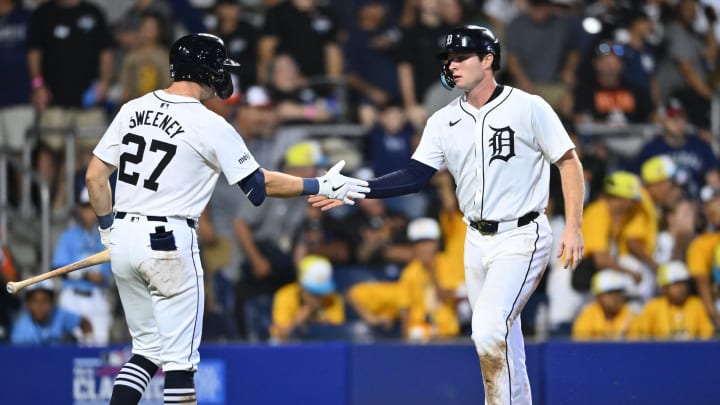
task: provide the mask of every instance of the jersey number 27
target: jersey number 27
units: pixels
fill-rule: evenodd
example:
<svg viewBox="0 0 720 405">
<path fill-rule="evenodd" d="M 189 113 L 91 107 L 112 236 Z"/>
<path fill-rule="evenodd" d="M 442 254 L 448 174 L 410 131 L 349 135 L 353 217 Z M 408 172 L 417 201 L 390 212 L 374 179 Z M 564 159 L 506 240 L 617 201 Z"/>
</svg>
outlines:
<svg viewBox="0 0 720 405">
<path fill-rule="evenodd" d="M 135 153 L 125 152 L 120 155 L 119 163 L 118 180 L 133 185 L 137 185 L 140 175 L 138 172 L 126 173 L 126 163 L 139 164 L 142 160 L 145 152 L 146 142 L 144 138 L 136 134 L 128 133 L 122 138 L 122 143 L 126 145 L 137 144 L 137 150 Z M 158 163 L 157 167 L 153 170 L 149 177 L 143 181 L 143 187 L 153 191 L 157 191 L 159 185 L 157 180 L 174 156 L 178 146 L 154 139 L 150 144 L 149 151 L 153 152 L 164 151 L 164 155 Z"/>
</svg>

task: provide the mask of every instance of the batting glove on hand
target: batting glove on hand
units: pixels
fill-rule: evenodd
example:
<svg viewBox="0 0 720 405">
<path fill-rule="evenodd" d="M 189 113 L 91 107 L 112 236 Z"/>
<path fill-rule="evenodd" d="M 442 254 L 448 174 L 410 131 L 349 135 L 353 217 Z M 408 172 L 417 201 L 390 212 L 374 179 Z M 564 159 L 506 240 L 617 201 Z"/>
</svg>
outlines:
<svg viewBox="0 0 720 405">
<path fill-rule="evenodd" d="M 346 163 L 342 160 L 336 164 L 324 175 L 317 178 L 319 183 L 319 190 L 318 194 L 333 199 L 341 200 L 345 205 L 354 205 L 354 199 L 358 199 L 365 198 L 365 194 L 369 192 L 368 182 L 360 179 L 345 176 L 339 173 Z"/>
<path fill-rule="evenodd" d="M 110 245 L 110 239 L 112 227 L 113 226 L 104 229 L 99 227 L 98 227 L 100 234 L 102 243 L 105 247 L 109 249 Z"/>
</svg>

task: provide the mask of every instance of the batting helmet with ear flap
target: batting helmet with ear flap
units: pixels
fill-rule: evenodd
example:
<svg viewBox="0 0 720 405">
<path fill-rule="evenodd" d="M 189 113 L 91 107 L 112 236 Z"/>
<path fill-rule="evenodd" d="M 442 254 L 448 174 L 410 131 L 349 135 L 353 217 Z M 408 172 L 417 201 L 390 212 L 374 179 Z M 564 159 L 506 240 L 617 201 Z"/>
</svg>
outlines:
<svg viewBox="0 0 720 405">
<path fill-rule="evenodd" d="M 176 81 L 192 81 L 212 87 L 220 98 L 227 99 L 232 94 L 234 89 L 229 70 L 238 68 L 241 64 L 228 58 L 226 49 L 222 40 L 213 35 L 201 33 L 193 33 L 180 38 L 171 46 L 169 59 L 171 76 Z"/>
<path fill-rule="evenodd" d="M 437 55 L 439 59 L 447 60 L 450 53 L 476 53 L 481 56 L 488 54 L 493 54 L 492 70 L 496 71 L 500 69 L 501 53 L 501 49 L 499 41 L 493 32 L 487 28 L 475 25 L 467 25 L 456 27 L 447 34 L 445 44 L 445 51 Z M 446 88 L 451 88 L 455 86 L 449 67 L 449 62 L 443 66 L 441 80 Z"/>
</svg>

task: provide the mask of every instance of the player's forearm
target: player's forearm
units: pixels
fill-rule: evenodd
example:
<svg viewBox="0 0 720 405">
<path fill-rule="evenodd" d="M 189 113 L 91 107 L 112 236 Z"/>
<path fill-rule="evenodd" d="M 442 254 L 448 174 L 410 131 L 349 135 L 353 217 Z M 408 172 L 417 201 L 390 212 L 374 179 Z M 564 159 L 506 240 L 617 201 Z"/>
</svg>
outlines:
<svg viewBox="0 0 720 405">
<path fill-rule="evenodd" d="M 92 207 L 96 215 L 103 216 L 110 214 L 112 211 L 112 194 L 109 182 L 109 175 L 115 170 L 114 166 L 108 164 L 93 156 L 86 172 L 86 183 Z"/>
<path fill-rule="evenodd" d="M 264 170 L 266 192 L 268 196 L 275 197 L 291 197 L 300 196 L 303 190 L 303 182 L 302 178 L 279 172 Z"/>
<path fill-rule="evenodd" d="M 580 229 L 582 222 L 582 216 L 584 196 L 585 192 L 584 185 L 583 168 L 574 150 L 570 150 L 556 163 L 560 171 L 565 210 L 565 214 L 566 226 L 572 226 Z"/>
</svg>

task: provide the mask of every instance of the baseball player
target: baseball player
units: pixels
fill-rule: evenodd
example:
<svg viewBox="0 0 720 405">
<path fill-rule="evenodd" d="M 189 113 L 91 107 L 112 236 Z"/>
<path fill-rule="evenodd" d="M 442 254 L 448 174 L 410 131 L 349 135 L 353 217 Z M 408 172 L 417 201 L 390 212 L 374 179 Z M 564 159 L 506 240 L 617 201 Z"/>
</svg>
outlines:
<svg viewBox="0 0 720 405">
<path fill-rule="evenodd" d="M 259 206 L 267 196 L 282 197 L 316 194 L 341 199 L 350 204 L 369 190 L 366 182 L 341 175 L 342 161 L 318 178 L 302 178 L 260 168 L 237 132 L 222 118 L 204 107 L 200 102 L 215 96 L 225 99 L 232 95 L 233 85 L 229 71 L 240 65 L 228 58 L 225 46 L 219 38 L 206 34 L 190 34 L 177 40 L 170 49 L 170 74 L 175 80 L 167 89 L 154 91 L 123 105 L 94 150 L 86 178 L 92 206 L 97 216 L 103 243 L 110 248 L 111 265 L 132 338 L 132 357 L 121 370 L 115 381 L 110 404 L 137 404 L 157 368 L 162 366 L 165 373 L 164 400 L 166 404 L 196 404 L 193 376 L 199 362 L 198 346 L 201 340 L 204 293 L 195 222 L 207 204 L 221 171 L 231 185 L 237 183 L 251 202 Z M 118 175 L 113 208 L 108 178 L 117 169 Z"/>
<path fill-rule="evenodd" d="M 366 198 L 384 198 L 419 191 L 444 163 L 456 181 L 456 194 L 468 228 L 464 252 L 465 276 L 469 300 L 472 307 L 472 337 L 480 360 L 487 404 L 528 404 L 531 400 L 519 314 L 540 280 L 548 262 L 552 243 L 551 229 L 544 213 L 549 193 L 549 164 L 554 162 L 560 169 L 566 212 L 566 227 L 560 239 L 558 257 L 564 256 L 563 266 L 574 268 L 582 257 L 583 245 L 581 230 L 582 205 L 584 190 L 582 168 L 571 141 L 555 112 L 543 99 L 514 88 L 496 83 L 493 73 L 500 67 L 500 43 L 490 30 L 477 26 L 462 26 L 452 30 L 446 37 L 445 52 L 438 56 L 446 61 L 440 77 L 447 88 L 456 87 L 466 92 L 429 117 L 418 147 L 406 168 L 369 181 L 371 191 Z M 308 199 L 315 206 L 326 210 L 340 204 L 319 196 Z"/>
</svg>

